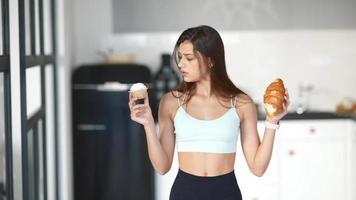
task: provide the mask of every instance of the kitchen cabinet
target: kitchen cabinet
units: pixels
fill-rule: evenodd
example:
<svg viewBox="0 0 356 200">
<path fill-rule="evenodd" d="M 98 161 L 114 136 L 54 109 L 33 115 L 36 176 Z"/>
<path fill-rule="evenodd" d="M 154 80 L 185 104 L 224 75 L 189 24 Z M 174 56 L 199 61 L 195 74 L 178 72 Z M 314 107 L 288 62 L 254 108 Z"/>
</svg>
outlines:
<svg viewBox="0 0 356 200">
<path fill-rule="evenodd" d="M 236 174 L 244 199 L 249 200 L 291 200 L 296 199 L 313 200 L 317 199 L 330 200 L 339 199 L 354 200 L 356 196 L 354 191 L 356 176 L 356 139 L 356 134 L 355 121 L 348 119 L 330 119 L 326 120 L 286 120 L 281 122 L 281 126 L 276 135 L 272 158 L 269 167 L 263 177 L 255 177 L 248 169 L 241 147 L 238 148 L 235 168 Z M 258 122 L 258 128 L 261 140 L 264 132 L 263 122 Z"/>
<path fill-rule="evenodd" d="M 279 151 L 280 159 L 280 196 L 281 200 L 288 199 L 288 200 L 299 199 L 311 200 L 318 199 L 330 200 L 335 199 L 348 199 L 347 179 L 350 171 L 346 170 L 349 165 L 349 161 L 347 157 L 349 153 L 355 155 L 354 152 L 348 151 L 347 146 L 349 142 L 348 138 L 352 135 L 351 128 L 354 122 L 350 120 L 294 120 L 292 121 L 285 121 L 279 132 L 281 140 Z"/>
<path fill-rule="evenodd" d="M 347 149 L 348 154 L 347 155 L 347 160 L 351 163 L 347 165 L 347 171 L 348 171 L 350 175 L 351 173 L 350 178 L 347 179 L 347 187 L 349 192 L 347 193 L 348 195 L 348 199 L 356 200 L 356 189 L 355 191 L 356 186 L 356 122 L 355 120 L 352 127 L 351 125 L 350 132 L 352 132 L 352 133 L 348 139 L 349 143 L 348 141 Z"/>
<path fill-rule="evenodd" d="M 296 200 L 302 199 L 306 200 L 325 199 L 345 199 L 345 180 L 346 176 L 345 165 L 345 142 L 337 140 L 333 141 L 286 141 L 282 143 L 280 150 L 281 159 L 280 162 L 281 169 L 280 174 L 280 185 L 281 199 Z"/>
</svg>

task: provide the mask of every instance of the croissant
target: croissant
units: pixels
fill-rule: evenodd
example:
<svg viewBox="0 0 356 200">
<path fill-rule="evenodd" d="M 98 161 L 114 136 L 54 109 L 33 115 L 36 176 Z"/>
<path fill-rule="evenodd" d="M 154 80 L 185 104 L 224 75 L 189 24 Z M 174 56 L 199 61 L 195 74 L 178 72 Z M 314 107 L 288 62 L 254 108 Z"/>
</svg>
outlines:
<svg viewBox="0 0 356 200">
<path fill-rule="evenodd" d="M 264 96 L 264 103 L 266 111 L 268 116 L 275 116 L 281 112 L 282 112 L 283 108 L 283 104 L 287 102 L 286 101 L 284 97 L 285 95 L 285 89 L 284 85 L 283 80 L 278 78 L 279 79 L 274 80 L 266 89 Z"/>
</svg>

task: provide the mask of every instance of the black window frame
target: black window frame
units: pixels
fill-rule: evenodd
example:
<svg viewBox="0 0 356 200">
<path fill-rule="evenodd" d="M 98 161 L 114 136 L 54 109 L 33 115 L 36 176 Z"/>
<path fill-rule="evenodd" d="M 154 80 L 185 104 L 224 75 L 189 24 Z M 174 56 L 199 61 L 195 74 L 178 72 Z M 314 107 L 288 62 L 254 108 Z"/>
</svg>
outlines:
<svg viewBox="0 0 356 200">
<path fill-rule="evenodd" d="M 40 189 L 39 180 L 39 154 L 42 153 L 43 163 L 43 168 L 44 181 L 43 185 L 44 199 L 48 199 L 47 188 L 47 151 L 46 153 L 47 146 L 46 139 L 47 135 L 46 120 L 47 111 L 46 110 L 46 96 L 45 81 L 46 83 L 45 71 L 46 65 L 51 64 L 53 68 L 53 82 L 54 116 L 54 130 L 55 152 L 55 165 L 56 199 L 60 199 L 59 192 L 59 173 L 58 166 L 59 162 L 58 141 L 58 104 L 57 100 L 58 96 L 57 89 L 57 68 L 56 21 L 56 0 L 50 0 L 51 5 L 50 10 L 51 21 L 50 25 L 52 49 L 52 54 L 45 54 L 45 46 L 44 13 L 43 0 L 38 0 L 38 8 L 34 9 L 36 5 L 34 0 L 19 0 L 19 22 L 20 66 L 20 82 L 21 104 L 21 127 L 22 175 L 23 199 L 31 199 L 30 195 L 31 193 L 29 183 L 29 166 L 28 153 L 29 149 L 28 144 L 28 134 L 33 133 L 34 140 L 33 147 L 35 161 L 33 168 L 35 169 L 34 176 L 35 187 L 34 188 L 34 199 L 39 199 L 39 193 Z M 41 107 L 37 112 L 28 118 L 26 110 L 27 101 L 26 86 L 26 70 L 35 66 L 40 66 L 41 80 Z M 30 55 L 26 55 L 26 42 L 25 13 L 29 11 L 30 17 Z M 39 19 L 39 39 L 40 53 L 36 52 L 36 26 L 35 11 L 38 11 Z M 42 124 L 42 144 L 38 144 L 38 136 L 39 132 L 38 125 L 41 120 Z M 25 11 L 25 1 L 29 1 L 29 10 Z M 39 152 L 39 145 L 42 145 L 42 152 Z"/>
<path fill-rule="evenodd" d="M 11 94 L 10 71 L 10 58 L 9 51 L 10 53 L 9 44 L 10 40 L 9 39 L 9 0 L 0 0 L 2 12 L 1 11 L 2 17 L 1 23 L 2 29 L 2 45 L 0 48 L 2 48 L 2 55 L 0 55 L 0 73 L 3 73 L 4 101 L 4 115 L 5 147 L 5 159 L 6 167 L 5 165 L 6 177 L 6 182 L 4 186 L 7 199 L 13 199 L 13 173 L 12 168 L 13 170 L 12 163 L 12 142 L 11 119 Z"/>
</svg>

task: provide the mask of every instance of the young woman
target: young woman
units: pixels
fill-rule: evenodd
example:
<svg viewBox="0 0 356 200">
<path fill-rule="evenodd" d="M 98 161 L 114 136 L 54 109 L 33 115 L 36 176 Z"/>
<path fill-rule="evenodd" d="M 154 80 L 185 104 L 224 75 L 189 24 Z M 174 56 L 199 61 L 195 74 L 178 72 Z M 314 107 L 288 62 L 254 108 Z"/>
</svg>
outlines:
<svg viewBox="0 0 356 200">
<path fill-rule="evenodd" d="M 234 172 L 234 166 L 237 140 L 240 134 L 244 156 L 251 172 L 257 176 L 262 176 L 268 167 L 271 157 L 275 134 L 275 127 L 269 126 L 265 128 L 263 138 L 261 143 L 257 130 L 257 110 L 255 104 L 251 98 L 235 86 L 229 78 L 226 71 L 224 49 L 222 39 L 216 30 L 208 26 L 200 26 L 187 29 L 180 36 L 175 46 L 173 56 L 181 73 L 183 80 L 176 90 L 165 94 L 160 101 L 158 114 L 159 130 L 157 135 L 154 122 L 147 97 L 144 104 L 134 104 L 134 99 L 130 96 L 129 106 L 131 113 L 131 119 L 143 125 L 146 133 L 149 157 L 154 169 L 162 175 L 168 172 L 171 167 L 175 146 L 177 146 L 179 165 L 179 170 L 170 193 L 170 200 L 242 200 L 241 193 Z M 289 97 L 286 91 L 285 98 L 287 103 L 283 107 L 283 112 L 274 117 L 267 117 L 266 121 L 276 125 L 283 116 L 287 114 L 287 108 L 289 104 Z"/>
</svg>

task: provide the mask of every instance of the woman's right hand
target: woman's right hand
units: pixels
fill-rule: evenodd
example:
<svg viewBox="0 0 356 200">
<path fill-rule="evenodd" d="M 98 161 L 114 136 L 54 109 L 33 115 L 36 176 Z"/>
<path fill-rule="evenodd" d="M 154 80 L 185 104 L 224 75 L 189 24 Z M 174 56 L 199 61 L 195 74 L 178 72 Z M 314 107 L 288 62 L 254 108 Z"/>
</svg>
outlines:
<svg viewBox="0 0 356 200">
<path fill-rule="evenodd" d="M 129 91 L 129 106 L 131 114 L 131 120 L 132 120 L 143 125 L 144 127 L 148 127 L 154 123 L 154 121 L 151 109 L 149 105 L 148 92 L 144 100 L 144 104 L 135 104 L 135 100 L 137 100 L 133 98 L 131 93 Z"/>
</svg>

